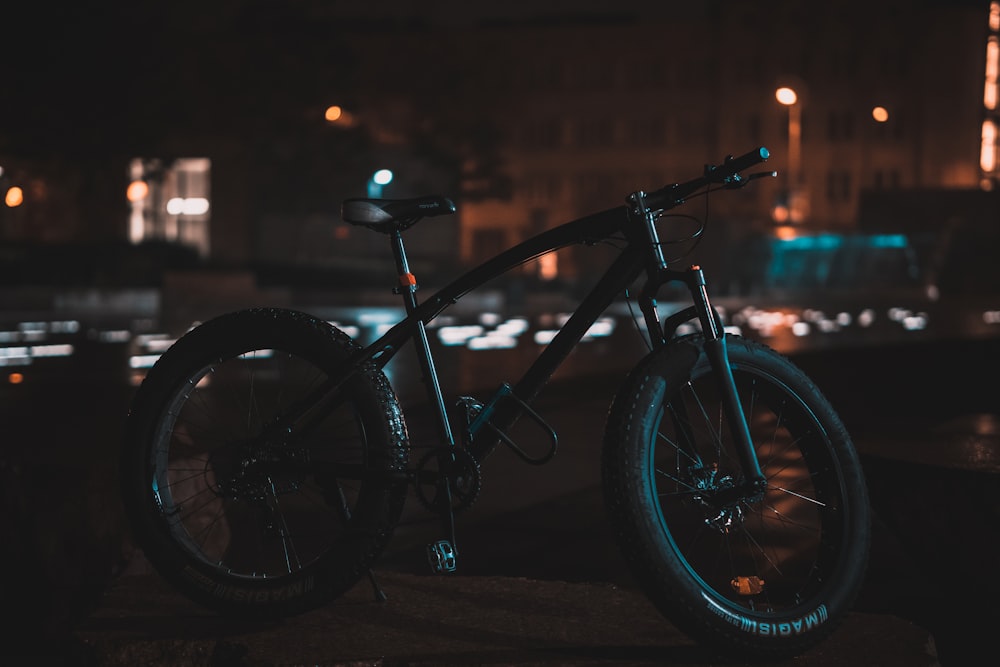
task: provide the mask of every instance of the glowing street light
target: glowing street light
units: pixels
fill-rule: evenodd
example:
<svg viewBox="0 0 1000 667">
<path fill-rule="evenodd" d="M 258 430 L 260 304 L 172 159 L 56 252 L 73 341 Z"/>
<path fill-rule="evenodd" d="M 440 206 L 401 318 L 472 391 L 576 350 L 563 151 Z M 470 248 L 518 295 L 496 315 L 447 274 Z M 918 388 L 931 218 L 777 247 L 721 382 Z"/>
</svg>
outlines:
<svg viewBox="0 0 1000 667">
<path fill-rule="evenodd" d="M 22 188 L 16 186 L 12 186 L 6 192 L 4 201 L 7 206 L 13 208 L 21 205 L 24 201 Z"/>
<path fill-rule="evenodd" d="M 334 105 L 327 108 L 325 112 L 325 119 L 330 122 L 335 122 L 339 120 L 343 115 L 343 109 L 338 105 Z"/>
<path fill-rule="evenodd" d="M 775 97 L 778 102 L 788 108 L 788 176 L 787 180 L 788 188 L 788 213 L 790 221 L 794 223 L 802 222 L 803 214 L 799 199 L 799 187 L 801 183 L 801 104 L 797 92 L 789 87 L 779 87 L 775 92 Z"/>
<path fill-rule="evenodd" d="M 798 97 L 794 89 L 787 87 L 781 87 L 776 90 L 775 95 L 777 101 L 783 105 L 788 106 L 794 105 L 797 101 Z"/>
<path fill-rule="evenodd" d="M 343 107 L 339 105 L 331 105 L 324 110 L 324 119 L 331 124 L 343 128 L 347 128 L 355 126 L 357 122 L 356 116 Z"/>
</svg>

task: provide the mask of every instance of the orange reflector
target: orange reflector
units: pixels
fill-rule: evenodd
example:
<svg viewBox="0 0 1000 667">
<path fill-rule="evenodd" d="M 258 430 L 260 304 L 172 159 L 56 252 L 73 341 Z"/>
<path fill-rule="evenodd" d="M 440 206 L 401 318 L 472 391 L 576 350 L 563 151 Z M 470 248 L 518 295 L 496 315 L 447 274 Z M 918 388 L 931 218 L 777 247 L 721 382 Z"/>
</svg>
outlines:
<svg viewBox="0 0 1000 667">
<path fill-rule="evenodd" d="M 399 281 L 401 286 L 406 287 L 412 286 L 416 285 L 416 280 L 415 276 L 411 273 L 407 273 L 399 276 Z"/>
<path fill-rule="evenodd" d="M 18 372 L 9 373 L 8 380 L 10 384 L 20 384 L 24 381 L 24 375 Z"/>
<path fill-rule="evenodd" d="M 731 580 L 731 585 L 734 591 L 739 595 L 755 595 L 761 593 L 764 588 L 764 580 L 756 576 L 739 576 Z"/>
</svg>

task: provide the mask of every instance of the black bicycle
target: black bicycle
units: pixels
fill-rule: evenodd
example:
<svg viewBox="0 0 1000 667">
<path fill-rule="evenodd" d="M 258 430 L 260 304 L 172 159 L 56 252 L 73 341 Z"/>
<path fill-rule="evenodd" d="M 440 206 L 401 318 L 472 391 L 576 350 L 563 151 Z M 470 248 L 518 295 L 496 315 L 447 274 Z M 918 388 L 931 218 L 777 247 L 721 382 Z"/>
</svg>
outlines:
<svg viewBox="0 0 1000 667">
<path fill-rule="evenodd" d="M 201 324 L 179 339 L 151 369 L 133 401 L 122 458 L 123 496 L 135 537 L 160 574 L 193 600 L 224 613 L 266 618 L 294 614 L 325 604 L 368 576 L 381 595 L 371 567 L 391 537 L 410 489 L 442 519 L 441 537 L 427 548 L 434 571 L 451 573 L 457 566 L 454 514 L 474 501 L 481 486 L 481 463 L 498 445 L 508 446 L 531 463 L 545 463 L 556 451 L 557 435 L 550 431 L 551 447 L 540 456 L 521 449 L 508 433 L 522 417 L 551 430 L 529 404 L 605 309 L 646 274 L 637 298 L 651 350 L 626 377 L 611 406 L 603 442 L 602 478 L 610 522 L 636 582 L 668 619 L 696 640 L 742 655 L 772 658 L 799 653 L 828 635 L 854 602 L 863 580 L 870 540 L 870 508 L 861 466 L 845 426 L 816 386 L 786 358 L 758 343 L 728 334 L 710 301 L 701 268 L 669 269 L 658 230 L 666 212 L 708 191 L 739 188 L 770 172 L 740 175 L 769 156 L 764 147 L 706 168 L 700 178 L 630 195 L 624 205 L 548 229 L 472 269 L 419 303 L 402 233 L 424 217 L 452 213 L 453 202 L 440 196 L 401 200 L 354 199 L 343 202 L 343 220 L 389 236 L 407 316 L 374 342 L 362 347 L 337 327 L 302 312 L 270 308 L 243 310 Z M 571 244 L 609 242 L 620 250 L 592 290 L 516 384 L 505 384 L 485 402 L 463 396 L 451 411 L 443 398 L 425 326 L 463 295 L 527 261 Z M 412 462 L 404 413 L 382 369 L 407 342 L 413 342 L 435 418 L 438 443 Z M 664 284 L 685 284 L 693 305 L 660 321 L 656 298 Z M 678 336 L 679 325 L 694 323 L 700 333 Z"/>
</svg>

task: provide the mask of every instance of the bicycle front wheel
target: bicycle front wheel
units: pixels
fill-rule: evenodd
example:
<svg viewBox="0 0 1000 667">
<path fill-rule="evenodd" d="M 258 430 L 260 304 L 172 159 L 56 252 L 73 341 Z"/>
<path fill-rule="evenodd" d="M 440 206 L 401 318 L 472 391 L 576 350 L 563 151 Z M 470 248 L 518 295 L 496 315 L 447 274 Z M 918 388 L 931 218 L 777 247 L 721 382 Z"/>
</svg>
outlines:
<svg viewBox="0 0 1000 667">
<path fill-rule="evenodd" d="M 384 374 L 366 367 L 341 384 L 323 417 L 303 433 L 276 427 L 281 417 L 314 393 L 358 347 L 346 335 L 324 322 L 298 312 L 276 309 L 255 309 L 222 316 L 191 330 L 159 359 L 136 394 L 129 418 L 121 465 L 123 499 L 135 539 L 160 574 L 185 594 L 208 607 L 230 614 L 270 617 L 299 613 L 328 601 L 352 587 L 384 547 L 401 512 L 406 491 L 407 436 L 399 406 Z"/>
<path fill-rule="evenodd" d="M 618 539 L 635 579 L 660 610 L 680 629 L 699 642 L 738 656 L 774 659 L 797 654 L 828 636 L 853 603 L 863 582 L 870 540 L 870 512 L 866 487 L 857 454 L 841 421 L 815 385 L 790 361 L 763 345 L 737 337 L 727 337 L 727 353 L 756 454 L 768 485 L 762 493 L 737 493 L 745 478 L 722 405 L 718 383 L 710 368 L 701 335 L 678 339 L 647 357 L 629 376 L 609 413 L 602 464 L 606 501 Z"/>
</svg>

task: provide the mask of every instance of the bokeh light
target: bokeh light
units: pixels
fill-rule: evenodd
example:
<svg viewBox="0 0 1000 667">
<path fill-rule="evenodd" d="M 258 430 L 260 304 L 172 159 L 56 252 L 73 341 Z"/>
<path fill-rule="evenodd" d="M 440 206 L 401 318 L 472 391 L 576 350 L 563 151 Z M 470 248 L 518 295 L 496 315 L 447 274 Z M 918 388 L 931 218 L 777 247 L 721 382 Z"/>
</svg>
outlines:
<svg viewBox="0 0 1000 667">
<path fill-rule="evenodd" d="M 7 206 L 12 208 L 19 206 L 23 203 L 23 192 L 21 188 L 17 186 L 12 186 L 7 190 L 4 201 Z"/>
<path fill-rule="evenodd" d="M 142 180 L 135 180 L 130 183 L 127 189 L 126 195 L 129 202 L 137 202 L 143 200 L 148 195 L 149 189 L 148 184 Z"/>
</svg>

